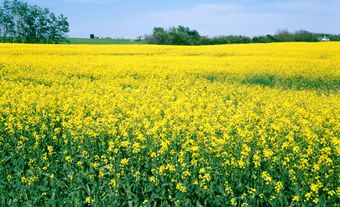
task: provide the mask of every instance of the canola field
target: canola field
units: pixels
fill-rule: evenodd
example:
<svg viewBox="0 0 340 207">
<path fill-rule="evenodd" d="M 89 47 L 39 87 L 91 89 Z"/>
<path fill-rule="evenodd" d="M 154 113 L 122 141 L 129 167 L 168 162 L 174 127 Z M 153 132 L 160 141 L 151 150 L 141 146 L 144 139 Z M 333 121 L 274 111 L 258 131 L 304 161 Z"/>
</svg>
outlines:
<svg viewBox="0 0 340 207">
<path fill-rule="evenodd" d="M 340 143 L 339 137 L 340 123 L 340 43 L 325 43 L 287 43 L 183 47 L 179 46 L 123 45 L 104 46 L 96 45 L 42 45 L 0 44 L 0 206 L 194 206 L 340 206 L 340 171 L 339 167 Z"/>
</svg>

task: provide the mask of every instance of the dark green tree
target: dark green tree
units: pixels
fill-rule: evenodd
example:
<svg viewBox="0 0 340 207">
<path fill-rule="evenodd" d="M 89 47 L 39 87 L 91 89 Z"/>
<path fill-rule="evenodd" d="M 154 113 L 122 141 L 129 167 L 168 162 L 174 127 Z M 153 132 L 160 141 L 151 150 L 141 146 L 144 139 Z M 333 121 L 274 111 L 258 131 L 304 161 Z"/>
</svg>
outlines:
<svg viewBox="0 0 340 207">
<path fill-rule="evenodd" d="M 155 27 L 153 31 L 153 35 L 149 38 L 149 42 L 153 44 L 165 44 L 169 43 L 170 39 L 168 38 L 170 38 L 168 33 L 163 29 L 165 28 L 159 27 Z"/>
<path fill-rule="evenodd" d="M 280 42 L 290 42 L 294 41 L 294 39 L 290 33 L 289 34 L 288 30 L 284 29 L 286 30 L 280 30 L 274 35 L 276 39 Z"/>
<path fill-rule="evenodd" d="M 191 30 L 190 28 L 182 26 L 177 26 L 179 27 L 173 27 L 167 30 L 161 27 L 156 27 L 153 29 L 153 33 L 145 38 L 146 42 L 150 44 L 163 44 L 182 45 L 197 45 L 201 44 L 201 40 L 202 38 L 199 33 L 195 30 Z"/>
<path fill-rule="evenodd" d="M 298 41 L 302 42 L 300 41 L 307 42 L 315 42 L 319 41 L 319 39 L 318 35 L 317 35 L 305 30 L 301 30 L 299 31 L 298 31 L 293 34 L 294 38 L 294 41 Z"/>
<path fill-rule="evenodd" d="M 155 27 L 152 34 L 145 37 L 146 43 L 151 44 L 179 45 L 207 45 L 228 44 L 251 43 L 260 43 L 283 42 L 316 42 L 321 40 L 322 38 L 327 37 L 331 41 L 340 41 L 340 35 L 319 33 L 314 33 L 304 30 L 300 30 L 292 33 L 287 30 L 279 30 L 276 34 L 272 35 L 268 34 L 263 36 L 256 36 L 251 38 L 246 36 L 237 35 L 233 35 L 219 36 L 213 37 L 201 36 L 198 31 L 182 26 L 172 27 L 167 30 L 161 27 Z"/>
<path fill-rule="evenodd" d="M 65 16 L 61 15 L 57 16 L 52 12 L 45 8 L 41 8 L 35 5 L 30 5 L 26 3 L 22 2 L 18 0 L 4 0 L 2 6 L 0 4 L 0 36 L 2 42 L 12 42 L 39 43 L 59 43 L 66 40 L 66 35 L 69 30 L 69 25 Z"/>
</svg>

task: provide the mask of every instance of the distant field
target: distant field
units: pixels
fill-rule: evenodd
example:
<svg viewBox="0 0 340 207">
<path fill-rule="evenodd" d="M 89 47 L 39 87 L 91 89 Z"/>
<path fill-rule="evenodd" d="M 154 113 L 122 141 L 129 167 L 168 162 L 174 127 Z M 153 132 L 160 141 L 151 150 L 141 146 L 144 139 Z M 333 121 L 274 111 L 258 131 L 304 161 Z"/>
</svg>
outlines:
<svg viewBox="0 0 340 207">
<path fill-rule="evenodd" d="M 68 38 L 69 42 L 70 40 L 69 44 L 139 44 L 142 42 L 133 41 L 135 40 L 125 39 L 121 40 L 113 39 L 99 39 L 81 38 Z M 64 43 L 67 44 L 69 43 Z"/>
</svg>

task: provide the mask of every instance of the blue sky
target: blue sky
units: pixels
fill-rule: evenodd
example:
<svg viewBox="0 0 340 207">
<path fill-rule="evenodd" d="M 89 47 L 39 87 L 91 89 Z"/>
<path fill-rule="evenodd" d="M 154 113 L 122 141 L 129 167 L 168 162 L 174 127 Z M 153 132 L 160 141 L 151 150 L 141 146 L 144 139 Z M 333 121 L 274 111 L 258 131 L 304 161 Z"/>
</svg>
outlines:
<svg viewBox="0 0 340 207">
<path fill-rule="evenodd" d="M 61 13 L 68 17 L 70 25 L 69 37 L 88 37 L 92 32 L 97 36 L 102 36 L 134 38 L 140 35 L 149 34 L 154 26 L 159 26 L 166 27 L 181 25 L 196 29 L 203 35 L 213 36 L 218 35 L 236 34 L 252 36 L 273 33 L 280 29 L 287 29 L 290 31 L 304 29 L 315 32 L 340 33 L 340 0 L 225 0 L 117 0 L 24 0 L 27 2 L 49 8 L 57 14 Z"/>
</svg>

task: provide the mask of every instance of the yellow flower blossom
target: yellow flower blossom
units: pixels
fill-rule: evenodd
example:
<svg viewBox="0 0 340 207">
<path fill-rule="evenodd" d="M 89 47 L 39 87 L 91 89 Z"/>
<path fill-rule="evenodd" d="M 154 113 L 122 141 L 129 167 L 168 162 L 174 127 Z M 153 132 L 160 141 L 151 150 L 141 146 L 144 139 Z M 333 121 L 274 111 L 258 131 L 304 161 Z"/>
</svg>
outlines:
<svg viewBox="0 0 340 207">
<path fill-rule="evenodd" d="M 47 149 L 49 154 L 53 153 L 53 147 L 49 145 L 48 144 Z"/>
<path fill-rule="evenodd" d="M 161 205 L 158 201 L 164 204 L 184 206 L 190 203 L 196 206 L 256 206 L 260 202 L 268 202 L 272 205 L 279 205 L 281 201 L 292 201 L 291 205 L 312 206 L 325 204 L 333 207 L 340 192 L 338 185 L 337 160 L 340 154 L 340 142 L 338 137 L 340 115 L 339 98 L 340 44 L 336 42 L 321 43 L 288 43 L 199 46 L 115 45 L 60 45 L 0 44 L 0 166 L 0 188 L 7 189 L 0 196 L 0 200 L 6 201 L 8 195 L 17 195 L 16 206 L 25 203 L 35 204 L 38 198 L 27 196 L 27 192 L 42 198 L 50 196 L 44 188 L 54 192 L 58 186 L 71 187 L 73 195 L 86 195 L 83 202 L 94 206 L 93 195 L 99 196 L 104 204 L 110 202 L 118 205 Z M 65 192 L 58 195 L 58 203 L 80 203 Z M 47 206 L 50 199 L 38 199 L 40 205 Z M 195 196 L 194 200 L 190 197 L 176 196 L 182 193 Z M 107 185 L 111 187 L 110 193 L 104 189 Z M 78 186 L 78 181 L 85 182 L 83 186 Z"/>
<path fill-rule="evenodd" d="M 129 161 L 129 159 L 127 158 L 123 158 L 120 163 L 122 165 L 120 166 L 124 166 L 123 167 L 128 165 Z"/>
<path fill-rule="evenodd" d="M 91 197 L 86 197 L 85 202 L 89 204 L 90 204 L 92 200 L 91 201 Z"/>
<path fill-rule="evenodd" d="M 275 188 L 275 192 L 278 193 L 283 189 L 283 185 L 281 181 L 280 181 L 276 183 Z"/>
<path fill-rule="evenodd" d="M 294 197 L 293 195 L 292 201 L 298 202 L 300 199 L 300 197 L 296 195 Z"/>
<path fill-rule="evenodd" d="M 179 191 L 184 193 L 188 191 L 187 190 L 185 186 L 181 183 L 177 183 L 176 185 L 176 189 L 179 190 Z"/>
<path fill-rule="evenodd" d="M 72 163 L 72 157 L 70 156 L 66 156 L 65 158 L 66 162 L 71 163 Z"/>
<path fill-rule="evenodd" d="M 269 173 L 265 171 L 261 173 L 263 174 L 261 176 L 266 183 L 267 184 L 268 184 L 272 181 L 272 177 L 268 174 Z"/>
</svg>

